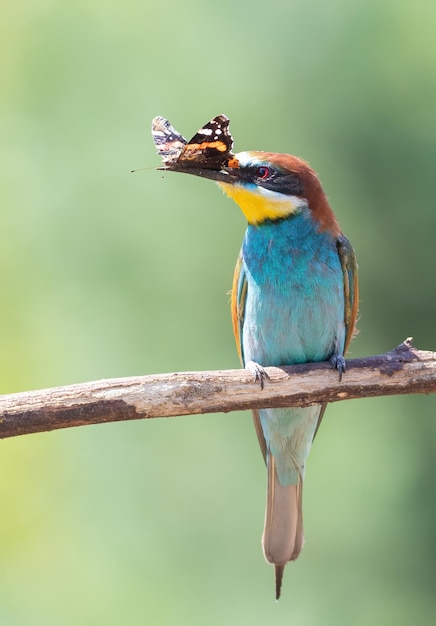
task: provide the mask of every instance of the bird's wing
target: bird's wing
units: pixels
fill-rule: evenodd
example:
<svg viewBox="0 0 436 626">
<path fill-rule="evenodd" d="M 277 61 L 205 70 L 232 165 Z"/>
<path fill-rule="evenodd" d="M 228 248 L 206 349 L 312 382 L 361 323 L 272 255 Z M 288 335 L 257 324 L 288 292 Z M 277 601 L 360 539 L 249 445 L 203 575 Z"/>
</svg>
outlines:
<svg viewBox="0 0 436 626">
<path fill-rule="evenodd" d="M 345 333 L 345 340 L 343 354 L 346 352 L 355 332 L 355 326 L 358 313 L 358 299 L 359 295 L 358 288 L 358 269 L 356 256 L 351 244 L 345 236 L 341 235 L 337 241 L 337 248 L 343 274 L 344 292 L 344 311 Z M 315 438 L 324 415 L 327 404 L 323 403 L 314 435 Z"/>
<path fill-rule="evenodd" d="M 231 309 L 233 329 L 234 334 L 239 357 L 242 365 L 245 365 L 242 346 L 242 330 L 244 319 L 247 288 L 247 283 L 243 266 L 242 251 L 237 260 L 237 261 L 234 273 L 231 295 Z"/>
<path fill-rule="evenodd" d="M 246 295 L 247 297 L 247 282 L 243 265 L 242 252 L 238 258 L 235 269 L 231 295 L 231 308 L 233 328 L 237 349 L 242 365 L 245 365 L 242 342 L 242 331 L 244 322 Z M 252 410 L 253 420 L 259 443 L 265 462 L 266 460 L 267 448 L 260 421 L 260 417 L 257 409 Z"/>
<path fill-rule="evenodd" d="M 346 333 L 345 337 L 344 354 L 347 350 L 355 331 L 355 327 L 358 311 L 358 267 L 355 253 L 349 241 L 345 236 L 341 235 L 337 241 L 337 250 L 343 273 L 344 285 L 344 317 Z"/>
</svg>

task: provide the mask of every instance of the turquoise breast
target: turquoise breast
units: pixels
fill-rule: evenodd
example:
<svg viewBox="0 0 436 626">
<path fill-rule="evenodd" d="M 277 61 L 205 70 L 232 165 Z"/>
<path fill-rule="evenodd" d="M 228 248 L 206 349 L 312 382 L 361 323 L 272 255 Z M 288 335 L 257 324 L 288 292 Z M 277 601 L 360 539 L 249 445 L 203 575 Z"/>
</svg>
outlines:
<svg viewBox="0 0 436 626">
<path fill-rule="evenodd" d="M 328 232 L 319 232 L 308 210 L 297 215 L 278 221 L 248 226 L 242 247 L 243 269 L 247 283 L 247 292 L 242 333 L 242 346 L 244 362 L 252 360 L 264 366 L 292 364 L 327 360 L 334 354 L 342 354 L 345 342 L 343 277 L 334 237 Z"/>
</svg>

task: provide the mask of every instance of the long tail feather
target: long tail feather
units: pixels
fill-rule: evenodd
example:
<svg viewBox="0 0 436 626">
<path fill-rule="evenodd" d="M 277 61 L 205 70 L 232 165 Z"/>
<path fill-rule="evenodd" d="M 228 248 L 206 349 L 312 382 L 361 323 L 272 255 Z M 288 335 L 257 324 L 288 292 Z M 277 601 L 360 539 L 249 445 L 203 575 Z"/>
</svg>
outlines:
<svg viewBox="0 0 436 626">
<path fill-rule="evenodd" d="M 263 549 L 266 560 L 275 565 L 276 577 L 276 598 L 280 598 L 281 583 L 285 566 L 289 561 L 297 558 L 302 548 L 304 539 L 302 512 L 302 481 L 297 485 L 282 486 L 278 478 L 274 458 L 271 454 L 268 459 L 268 478 L 266 511 L 263 538 Z"/>
<path fill-rule="evenodd" d="M 297 504 L 298 514 L 296 535 L 294 544 L 294 548 L 291 560 L 296 560 L 298 557 L 303 547 L 304 543 L 303 513 L 302 503 L 303 487 L 303 483 L 301 479 L 297 489 L 298 493 L 297 497 L 298 499 Z"/>
<path fill-rule="evenodd" d="M 285 566 L 283 565 L 276 565 L 275 568 L 275 578 L 276 600 L 279 600 L 281 594 L 281 590 L 282 582 Z"/>
</svg>

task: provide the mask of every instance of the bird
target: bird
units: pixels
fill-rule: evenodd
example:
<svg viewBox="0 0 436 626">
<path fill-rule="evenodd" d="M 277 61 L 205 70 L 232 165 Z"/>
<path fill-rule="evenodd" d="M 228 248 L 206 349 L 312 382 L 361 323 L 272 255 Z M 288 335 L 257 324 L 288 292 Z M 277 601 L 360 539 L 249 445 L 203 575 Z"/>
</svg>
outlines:
<svg viewBox="0 0 436 626">
<path fill-rule="evenodd" d="M 216 116 L 188 142 L 168 124 L 162 132 L 164 118 L 155 118 L 153 129 L 158 128 L 155 142 L 162 155 L 165 169 L 191 174 L 215 181 L 240 208 L 248 224 L 234 273 L 231 295 L 232 323 L 241 364 L 250 371 L 262 387 L 269 382 L 266 367 L 330 361 L 341 379 L 346 367 L 344 356 L 354 334 L 358 310 L 358 272 L 356 256 L 352 246 L 341 230 L 317 174 L 306 161 L 293 155 L 262 151 L 232 152 L 232 138 L 228 130 L 229 119 L 225 116 Z M 252 410 L 255 429 L 267 470 L 267 496 L 262 544 L 265 560 L 275 567 L 275 597 L 280 598 L 285 565 L 299 556 L 304 542 L 302 494 L 307 459 L 327 404 L 315 404 L 307 407 L 269 408 Z M 175 152 L 168 149 L 178 139 Z"/>
</svg>

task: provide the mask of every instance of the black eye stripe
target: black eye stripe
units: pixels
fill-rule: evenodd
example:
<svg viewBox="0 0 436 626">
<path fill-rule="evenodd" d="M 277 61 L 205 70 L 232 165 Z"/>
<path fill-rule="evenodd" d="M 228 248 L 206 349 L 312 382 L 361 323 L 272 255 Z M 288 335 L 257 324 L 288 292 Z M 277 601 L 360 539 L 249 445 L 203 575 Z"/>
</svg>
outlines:
<svg viewBox="0 0 436 626">
<path fill-rule="evenodd" d="M 283 194 L 304 197 L 304 186 L 300 177 L 292 172 L 281 170 L 269 164 L 264 166 L 257 164 L 250 164 L 240 169 L 239 175 L 242 181 L 249 183 L 253 183 L 260 187 Z"/>
</svg>

